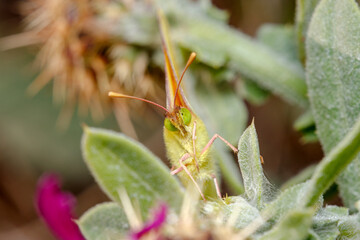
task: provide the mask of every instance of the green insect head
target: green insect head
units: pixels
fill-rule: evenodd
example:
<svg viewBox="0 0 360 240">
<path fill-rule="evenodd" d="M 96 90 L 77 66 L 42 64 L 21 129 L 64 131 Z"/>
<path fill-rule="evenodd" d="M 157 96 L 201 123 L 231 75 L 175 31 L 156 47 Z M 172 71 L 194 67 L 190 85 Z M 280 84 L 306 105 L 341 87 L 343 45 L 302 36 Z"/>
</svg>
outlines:
<svg viewBox="0 0 360 240">
<path fill-rule="evenodd" d="M 184 137 L 189 132 L 189 128 L 192 120 L 192 113 L 189 105 L 182 91 L 181 85 L 180 85 L 186 71 L 190 65 L 194 60 L 196 56 L 196 53 L 191 53 L 187 63 L 181 75 L 179 80 L 177 80 L 176 73 L 174 70 L 173 64 L 167 51 L 166 48 L 164 50 L 166 63 L 165 68 L 167 75 L 166 82 L 166 86 L 167 104 L 166 108 L 156 103 L 149 100 L 137 97 L 114 92 L 109 92 L 108 95 L 115 98 L 123 98 L 134 99 L 149 103 L 164 110 L 165 114 L 164 127 L 171 132 L 175 132 L 179 131 Z M 170 71 L 173 74 L 169 74 Z"/>
<path fill-rule="evenodd" d="M 181 108 L 179 107 L 172 113 L 166 115 L 166 117 L 164 121 L 164 125 L 167 130 L 175 132 L 175 131 L 179 131 L 184 135 L 186 131 L 185 128 L 190 125 L 192 118 L 192 114 L 189 109 L 188 109 L 184 107 Z"/>
</svg>

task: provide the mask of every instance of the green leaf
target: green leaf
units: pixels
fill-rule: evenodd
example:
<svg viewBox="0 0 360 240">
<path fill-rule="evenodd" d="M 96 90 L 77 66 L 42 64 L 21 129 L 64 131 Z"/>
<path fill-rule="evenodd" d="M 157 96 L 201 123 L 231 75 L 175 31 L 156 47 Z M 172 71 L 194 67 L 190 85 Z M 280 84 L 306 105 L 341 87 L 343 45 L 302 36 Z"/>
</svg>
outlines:
<svg viewBox="0 0 360 240">
<path fill-rule="evenodd" d="M 96 180 L 104 192 L 113 200 L 119 202 L 118 190 L 124 187 L 132 202 L 138 202 L 143 215 L 146 217 L 149 209 L 158 201 L 166 201 L 173 209 L 178 210 L 181 204 L 183 194 L 182 189 L 179 183 L 170 173 L 169 169 L 155 156 L 141 144 L 129 138 L 122 134 L 107 130 L 86 127 L 82 141 L 82 149 L 84 158 L 88 166 Z"/>
<path fill-rule="evenodd" d="M 270 92 L 266 90 L 261 87 L 255 82 L 249 79 L 245 79 L 243 76 L 239 91 L 240 95 L 251 104 L 254 105 L 260 105 L 264 103 L 268 98 L 270 96 Z"/>
<path fill-rule="evenodd" d="M 216 10 L 207 6 L 202 6 L 201 2 L 169 0 L 155 0 L 154 6 L 162 9 L 169 18 L 171 34 L 174 42 L 186 49 L 197 52 L 200 61 L 214 68 L 225 67 L 229 67 L 234 70 L 255 81 L 264 87 L 278 94 L 294 104 L 305 107 L 308 105 L 304 72 L 302 68 L 299 68 L 298 64 L 290 61 L 268 47 L 258 41 L 252 39 L 235 29 L 228 26 L 223 17 L 218 14 L 214 18 L 214 13 Z M 125 39 L 130 43 L 135 44 L 141 44 L 153 47 L 152 41 L 157 37 L 152 35 L 154 27 L 152 23 L 156 20 L 148 18 L 149 13 L 139 14 L 134 9 L 136 17 L 128 19 L 126 15 L 121 21 L 117 22 L 116 26 L 108 29 L 110 35 L 118 38 Z M 146 5 L 147 12 L 156 12 L 147 5 Z M 138 3 L 135 8 L 140 7 Z"/>
<path fill-rule="evenodd" d="M 296 13 L 296 20 L 295 22 L 297 39 L 298 51 L 299 58 L 301 62 L 305 62 L 305 41 L 307 34 L 307 33 L 311 18 L 315 9 L 315 8 L 320 1 L 321 0 L 297 0 Z"/>
<path fill-rule="evenodd" d="M 304 169 L 299 173 L 290 179 L 281 186 L 282 191 L 283 190 L 295 185 L 302 183 L 310 179 L 314 172 L 316 168 L 316 164 L 314 164 L 309 166 Z"/>
<path fill-rule="evenodd" d="M 289 240 L 287 239 L 296 240 L 303 240 L 308 236 L 308 232 L 311 226 L 312 221 L 312 217 L 314 213 L 314 209 L 301 209 L 299 210 L 293 210 L 287 213 L 273 228 L 258 239 L 259 240 Z"/>
<path fill-rule="evenodd" d="M 317 7 L 313 15 L 309 28 L 307 40 L 307 81 L 309 89 L 309 97 L 311 101 L 313 113 L 317 128 L 317 132 L 325 152 L 327 155 L 337 145 L 353 125 L 360 113 L 360 84 L 359 80 L 360 72 L 360 49 L 359 45 L 360 37 L 360 13 L 359 8 L 354 0 L 345 0 L 341 1 L 333 0 L 322 0 Z M 337 181 L 341 195 L 346 206 L 354 209 L 354 204 L 360 197 L 360 157 L 358 156 L 347 168 L 340 176 Z M 347 159 L 342 160 L 346 163 Z"/>
<path fill-rule="evenodd" d="M 230 219 L 234 218 L 234 224 L 231 226 L 237 229 L 242 229 L 249 225 L 251 223 L 256 219 L 260 217 L 260 213 L 259 210 L 247 202 L 244 198 L 238 196 L 236 197 L 230 197 L 231 201 L 228 205 L 227 203 L 225 210 L 224 208 L 224 218 L 227 222 Z"/>
<path fill-rule="evenodd" d="M 272 222 L 276 222 L 285 215 L 291 210 L 298 207 L 299 203 L 301 203 L 303 196 L 307 186 L 308 182 L 307 182 L 292 186 L 286 189 L 279 194 L 275 200 L 266 205 L 265 209 L 262 211 L 262 215 L 267 216 Z M 316 205 L 316 209 L 322 208 L 321 207 L 323 202 L 322 198 L 321 200 L 320 198 Z"/>
<path fill-rule="evenodd" d="M 245 190 L 245 194 L 248 200 L 253 204 L 259 209 L 263 208 L 264 203 L 268 201 L 271 196 L 271 185 L 263 174 L 263 170 L 261 164 L 259 148 L 257 136 L 255 127 L 253 122 L 244 132 L 239 141 L 238 148 L 238 159 L 244 183 Z"/>
<path fill-rule="evenodd" d="M 197 52 L 199 60 L 216 68 L 225 64 L 227 59 L 229 60 L 229 67 L 240 72 L 245 76 L 255 81 L 260 85 L 283 97 L 287 100 L 295 104 L 302 106 L 307 106 L 306 89 L 303 70 L 298 65 L 291 62 L 262 44 L 251 39 L 239 32 L 234 30 L 223 24 L 207 22 L 204 21 L 200 22 L 190 18 L 185 18 L 182 22 L 183 24 L 181 30 L 177 29 L 174 30 L 176 39 L 180 45 L 186 48 Z"/>
<path fill-rule="evenodd" d="M 257 33 L 257 40 L 261 43 L 270 48 L 279 55 L 291 62 L 295 65 L 300 69 L 302 68 L 301 64 L 298 60 L 295 41 L 295 32 L 293 26 L 289 25 L 264 24 L 260 28 Z M 258 105 L 263 103 L 267 98 L 269 96 L 269 92 L 260 88 L 260 86 L 251 80 L 245 79 L 244 83 L 242 87 L 242 94 L 250 103 Z"/>
<path fill-rule="evenodd" d="M 333 184 L 335 180 L 339 175 L 351 162 L 360 150 L 360 118 L 354 126 L 339 144 L 320 162 L 316 168 L 314 173 L 307 186 L 307 188 L 302 201 L 303 206 L 310 206 L 316 203 L 321 195 Z M 354 182 L 352 184 L 356 187 L 358 183 Z M 358 190 L 355 187 L 354 191 Z"/>
<path fill-rule="evenodd" d="M 204 203 L 204 205 L 202 209 L 202 213 L 206 216 L 218 216 L 220 220 L 228 226 L 237 229 L 242 229 L 249 225 L 256 219 L 261 218 L 259 210 L 246 201 L 243 197 L 239 196 L 231 196 L 225 198 L 224 201 L 216 201 L 208 202 Z"/>
<path fill-rule="evenodd" d="M 302 135 L 301 140 L 300 138 L 301 143 L 305 144 L 310 143 L 314 143 L 319 141 L 318 136 L 317 136 L 315 131 L 306 131 L 301 133 Z"/>
<path fill-rule="evenodd" d="M 171 27 L 171 34 L 174 41 L 184 48 L 197 52 L 200 61 L 215 68 L 226 66 L 241 73 L 245 76 L 255 81 L 264 87 L 276 93 L 297 105 L 304 106 L 308 105 L 306 93 L 306 87 L 304 73 L 302 68 L 282 56 L 259 42 L 250 38 L 244 34 L 228 26 L 225 22 L 214 19 L 210 17 L 194 3 L 188 1 L 164 0 L 158 0 L 157 3 L 172 20 Z"/>
<path fill-rule="evenodd" d="M 297 119 L 294 124 L 294 128 L 298 131 L 300 131 L 303 136 L 302 136 L 301 140 L 303 143 L 307 143 L 314 142 L 318 141 L 318 138 L 316 134 L 316 128 L 315 123 L 311 110 L 308 110 Z"/>
<path fill-rule="evenodd" d="M 355 214 L 357 215 L 350 216 L 341 221 L 340 222 L 338 227 L 340 232 L 339 240 L 356 240 L 360 239 L 360 223 L 359 214 Z"/>
<path fill-rule="evenodd" d="M 236 95 L 226 84 L 219 85 L 215 85 L 213 81 L 204 82 L 200 80 L 196 81 L 191 75 L 187 75 L 187 78 L 191 78 L 185 86 L 189 99 L 196 112 L 204 122 L 210 135 L 219 134 L 231 143 L 236 142 L 244 128 L 247 120 L 247 111 L 245 106 L 241 100 Z M 230 185 L 231 189 L 235 194 L 239 194 L 244 191 L 241 179 L 240 172 L 234 159 L 233 154 L 229 154 L 229 147 L 221 141 L 217 140 L 214 144 L 214 155 L 220 168 L 226 182 Z M 210 75 L 209 79 L 213 80 Z M 197 79 L 201 79 L 200 75 Z"/>
<path fill-rule="evenodd" d="M 326 206 L 326 208 L 324 208 L 320 209 L 314 217 L 313 220 L 313 229 L 317 236 L 322 240 L 331 240 L 336 239 L 336 238 L 340 233 L 338 226 L 339 221 L 343 219 L 348 216 L 349 213 L 347 208 L 340 207 L 334 206 Z"/>
<path fill-rule="evenodd" d="M 87 240 L 110 240 L 121 239 L 127 233 L 130 228 L 127 218 L 124 212 L 118 203 L 110 202 L 99 204 L 93 207 L 84 213 L 77 223 L 82 233 Z"/>
<path fill-rule="evenodd" d="M 299 63 L 295 39 L 295 32 L 294 27 L 290 25 L 270 24 L 265 24 L 260 27 L 257 33 L 257 38 L 260 42 L 269 47 L 274 51 L 295 64 L 297 63 L 299 68 L 302 68 L 300 61 Z"/>
<path fill-rule="evenodd" d="M 314 120 L 313 116 L 311 112 L 312 111 L 307 111 L 299 117 L 295 122 L 294 124 L 294 128 L 298 131 L 303 131 L 305 130 L 313 127 L 315 123 Z"/>
<path fill-rule="evenodd" d="M 310 229 L 309 232 L 309 237 L 308 235 L 307 240 L 322 240 L 318 234 L 312 229 Z"/>
<path fill-rule="evenodd" d="M 117 9 L 119 11 L 118 18 L 116 18 L 117 21 L 107 19 L 103 17 L 97 20 L 102 24 L 109 26 L 107 30 L 111 34 L 116 38 L 129 43 L 136 45 L 146 46 L 153 45 L 158 41 L 157 36 L 158 29 L 158 25 L 155 17 L 155 11 L 144 4 L 136 2 L 132 8 L 125 10 L 124 12 L 121 8 Z"/>
</svg>

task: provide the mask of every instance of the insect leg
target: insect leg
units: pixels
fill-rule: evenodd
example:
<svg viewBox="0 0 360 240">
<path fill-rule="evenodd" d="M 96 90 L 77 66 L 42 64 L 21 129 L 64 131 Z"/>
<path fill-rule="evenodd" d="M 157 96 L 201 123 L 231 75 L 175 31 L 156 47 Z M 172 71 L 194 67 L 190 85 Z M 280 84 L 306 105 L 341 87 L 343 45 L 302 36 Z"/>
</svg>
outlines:
<svg viewBox="0 0 360 240">
<path fill-rule="evenodd" d="M 172 176 L 173 175 L 183 170 L 184 170 L 191 179 L 195 185 L 201 196 L 204 201 L 206 201 L 206 200 L 202 191 L 200 187 L 191 174 L 188 169 L 184 164 L 183 162 L 187 159 L 191 157 L 192 156 L 188 153 L 182 156 L 182 157 L 179 161 L 181 167 L 171 172 Z"/>
<path fill-rule="evenodd" d="M 180 167 L 176 169 L 171 171 L 171 175 L 174 175 L 182 171 L 183 169 L 184 168 Z"/>
<path fill-rule="evenodd" d="M 196 141 L 195 143 L 196 139 L 196 121 L 194 121 L 193 134 L 192 133 L 193 149 L 194 159 L 198 172 L 200 171 L 197 159 L 196 152 Z"/>
<path fill-rule="evenodd" d="M 201 153 L 200 152 L 200 156 L 208 149 L 209 149 L 215 140 L 216 138 L 220 138 L 226 144 L 236 153 L 238 152 L 238 149 L 237 149 L 231 144 L 219 135 L 217 134 L 215 134 L 210 140 L 207 144 L 203 149 Z M 212 177 L 214 180 L 214 182 L 217 194 L 221 200 L 222 197 L 221 196 L 220 189 L 218 184 L 217 179 L 215 175 L 212 175 Z"/>
<path fill-rule="evenodd" d="M 213 178 L 216 190 L 216 192 L 219 198 L 222 199 L 222 197 L 220 191 L 220 190 L 216 176 L 213 174 L 210 176 Z"/>
<path fill-rule="evenodd" d="M 213 143 L 217 137 L 218 138 L 219 138 L 235 152 L 233 153 L 237 153 L 238 151 L 238 149 L 236 148 L 222 137 L 220 135 L 216 134 L 210 139 L 210 140 L 204 148 L 201 153 L 201 155 L 209 148 L 210 148 Z"/>
</svg>

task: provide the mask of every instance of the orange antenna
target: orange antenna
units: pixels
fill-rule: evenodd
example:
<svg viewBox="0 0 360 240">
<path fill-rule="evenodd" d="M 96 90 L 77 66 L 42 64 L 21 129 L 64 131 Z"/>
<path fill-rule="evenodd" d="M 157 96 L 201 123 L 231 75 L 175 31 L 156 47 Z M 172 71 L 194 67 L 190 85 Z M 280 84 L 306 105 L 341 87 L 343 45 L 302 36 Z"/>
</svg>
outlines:
<svg viewBox="0 0 360 240">
<path fill-rule="evenodd" d="M 127 98 L 134 99 L 149 103 L 160 108 L 164 110 L 165 112 L 170 113 L 166 108 L 156 103 L 146 99 L 140 98 L 133 96 L 125 95 L 123 94 L 110 91 L 108 94 L 109 97 L 118 98 Z"/>
<path fill-rule="evenodd" d="M 175 90 L 174 102 L 174 106 L 175 106 L 177 95 L 178 97 L 178 94 L 181 82 L 186 71 L 194 60 L 195 60 L 196 56 L 196 53 L 194 52 L 192 52 L 183 71 L 181 75 L 180 79 L 177 85 L 176 92 Z"/>
</svg>

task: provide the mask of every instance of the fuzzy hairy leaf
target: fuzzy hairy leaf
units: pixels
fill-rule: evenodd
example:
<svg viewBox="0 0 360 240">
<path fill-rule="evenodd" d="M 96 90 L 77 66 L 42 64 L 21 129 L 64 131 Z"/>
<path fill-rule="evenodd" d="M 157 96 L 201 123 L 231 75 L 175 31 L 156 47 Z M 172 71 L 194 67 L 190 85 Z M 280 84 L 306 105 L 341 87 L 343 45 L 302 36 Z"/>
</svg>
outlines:
<svg viewBox="0 0 360 240">
<path fill-rule="evenodd" d="M 335 180 L 351 162 L 353 160 L 360 150 L 360 117 L 354 126 L 339 144 L 318 164 L 312 177 L 309 181 L 302 203 L 305 206 L 310 206 L 316 203 L 321 195 L 333 184 Z M 359 183 L 354 182 L 353 185 L 355 187 L 354 191 L 357 191 L 356 187 Z M 353 193 L 353 195 L 356 196 L 357 192 Z"/>
<path fill-rule="evenodd" d="M 275 200 L 266 205 L 265 209 L 263 211 L 263 215 L 267 216 L 272 222 L 276 222 L 290 211 L 298 206 L 300 201 L 301 201 L 304 193 L 306 189 L 308 182 L 306 182 L 293 186 L 292 186 L 286 189 L 279 194 Z M 318 210 L 321 207 L 322 203 L 322 199 L 319 199 L 317 206 L 316 204 Z"/>
<path fill-rule="evenodd" d="M 287 25 L 265 24 L 260 27 L 257 33 L 256 37 L 259 42 L 272 49 L 273 51 L 292 62 L 294 65 L 298 65 L 301 70 L 302 67 L 297 56 L 295 40 L 295 34 L 293 26 Z M 244 83 L 242 84 L 241 93 L 245 99 L 249 101 L 252 104 L 259 105 L 263 103 L 267 98 L 269 96 L 269 92 L 260 87 L 257 83 L 249 79 L 242 77 L 244 79 Z"/>
<path fill-rule="evenodd" d="M 339 221 L 343 219 L 348 216 L 349 213 L 347 208 L 340 207 L 334 206 L 327 206 L 324 208 L 320 209 L 314 217 L 313 220 L 313 230 L 320 240 L 331 240 L 336 239 L 336 238 L 340 233 L 338 226 Z"/>
<path fill-rule="evenodd" d="M 149 209 L 159 200 L 167 202 L 174 209 L 179 209 L 182 199 L 183 194 L 182 189 L 179 183 L 170 173 L 169 169 L 155 156 L 146 148 L 141 144 L 129 138 L 122 134 L 107 130 L 86 127 L 84 133 L 82 141 L 82 146 L 83 156 L 92 174 L 104 192 L 113 200 L 119 202 L 119 197 L 118 192 L 121 188 L 125 189 L 132 202 L 138 202 L 144 216 L 146 217 Z"/>
<path fill-rule="evenodd" d="M 231 197 L 231 203 L 227 204 L 226 208 L 224 210 L 225 219 L 228 221 L 232 221 L 234 222 L 230 224 L 235 228 L 240 229 L 244 228 L 256 219 L 260 217 L 260 215 L 259 210 L 248 203 L 244 198 L 240 197 Z"/>
<path fill-rule="evenodd" d="M 287 239 L 296 240 L 304 240 L 308 236 L 308 232 L 311 226 L 313 214 L 314 214 L 314 209 L 303 209 L 299 210 L 292 210 L 285 215 L 272 229 L 261 236 L 258 240 L 289 240 Z"/>
<path fill-rule="evenodd" d="M 349 211 L 348 209 L 344 207 L 340 207 L 331 205 L 329 205 L 324 208 L 320 209 L 314 217 L 314 224 L 320 223 L 323 224 L 327 224 L 341 220 L 349 215 Z"/>
<path fill-rule="evenodd" d="M 237 229 L 241 229 L 244 228 L 256 219 L 260 217 L 260 213 L 258 209 L 250 205 L 244 198 L 240 197 L 233 197 L 232 200 L 233 202 L 227 205 L 225 211 L 224 210 L 225 217 L 229 222 L 229 219 L 233 218 L 234 222 L 233 227 Z"/>
<path fill-rule="evenodd" d="M 351 216 L 350 216 L 340 221 L 338 228 L 339 228 L 340 233 L 339 240 L 356 240 L 360 239 L 360 221 L 359 214 Z"/>
<path fill-rule="evenodd" d="M 127 233 L 130 228 L 127 218 L 124 212 L 118 203 L 112 202 L 108 202 L 106 203 L 98 204 L 90 209 L 84 213 L 77 223 L 82 233 L 87 240 L 112 240 L 119 239 Z"/>
<path fill-rule="evenodd" d="M 248 200 L 253 204 L 259 209 L 262 209 L 263 205 L 268 201 L 271 196 L 271 185 L 263 174 L 263 170 L 261 164 L 259 148 L 256 130 L 253 122 L 244 132 L 239 141 L 238 148 L 238 159 L 244 183 L 245 190 L 245 194 Z"/>
<path fill-rule="evenodd" d="M 236 229 L 242 229 L 249 225 L 255 220 L 261 218 L 259 210 L 255 207 L 250 204 L 247 200 L 240 196 L 232 196 L 224 198 L 224 201 L 220 201 L 206 202 L 202 210 L 205 215 L 214 216 L 220 216 L 225 224 L 232 227 Z"/>
<path fill-rule="evenodd" d="M 297 0 L 296 11 L 296 25 L 295 23 L 297 39 L 298 51 L 299 58 L 303 63 L 305 60 L 305 41 L 307 34 L 307 33 L 311 18 L 315 9 L 315 8 L 320 1 L 321 0 Z"/>
<path fill-rule="evenodd" d="M 250 39 L 243 34 L 230 28 L 226 25 L 222 24 L 207 22 L 198 22 L 194 25 L 195 19 L 185 19 L 183 28 L 176 33 L 176 38 L 180 45 L 186 48 L 197 52 L 200 60 L 214 67 L 218 67 L 226 64 L 225 60 L 229 59 L 229 67 L 240 72 L 245 76 L 255 81 L 262 86 L 285 98 L 287 100 L 295 104 L 302 106 L 307 106 L 306 89 L 303 70 L 293 63 L 259 42 Z M 208 59 L 215 59 L 220 62 L 213 63 Z"/>
<path fill-rule="evenodd" d="M 199 60 L 206 64 L 216 68 L 223 66 L 228 66 L 232 69 L 240 72 L 245 76 L 255 81 L 264 87 L 278 94 L 293 103 L 302 106 L 308 106 L 305 79 L 303 69 L 299 68 L 297 64 L 295 64 L 259 42 L 230 27 L 223 21 L 219 21 L 210 17 L 194 3 L 186 1 L 166 0 L 158 0 L 157 3 L 174 22 L 171 28 L 173 39 L 181 46 L 192 51 L 197 52 Z"/>
<path fill-rule="evenodd" d="M 155 12 L 153 8 L 161 8 L 169 18 L 171 34 L 174 42 L 186 49 L 197 52 L 199 60 L 213 68 L 228 67 L 259 83 L 262 86 L 278 94 L 294 104 L 306 107 L 308 104 L 306 93 L 306 87 L 304 73 L 303 69 L 266 46 L 260 42 L 252 39 L 235 29 L 229 27 L 225 20 L 224 13 L 218 14 L 216 9 L 210 4 L 201 4 L 205 1 L 173 0 L 156 0 L 153 7 L 146 5 L 146 12 L 142 14 L 141 10 L 134 10 L 135 17 L 130 16 L 126 16 L 117 23 L 115 27 L 110 27 L 109 33 L 115 37 L 123 39 L 130 43 L 151 46 L 157 38 L 154 34 L 154 26 L 155 18 L 149 19 L 149 12 Z M 137 4 L 134 9 L 144 7 Z M 115 24 L 109 22 L 110 26 Z M 145 30 L 143 26 L 147 26 Z"/>
<path fill-rule="evenodd" d="M 360 112 L 360 84 L 359 80 L 360 72 L 360 13 L 359 8 L 354 0 L 345 0 L 341 1 L 333 0 L 322 0 L 314 12 L 309 28 L 307 40 L 307 81 L 309 89 L 309 95 L 317 128 L 318 136 L 327 155 L 341 140 L 354 124 Z M 360 157 L 358 156 L 343 172 L 337 181 L 341 195 L 347 207 L 354 208 L 354 202 L 360 199 Z"/>
<path fill-rule="evenodd" d="M 294 64 L 298 64 L 298 68 L 302 68 L 301 64 L 298 59 L 298 54 L 296 50 L 295 33 L 294 27 L 290 25 L 270 24 L 265 24 L 260 27 L 257 33 L 257 39 L 262 43 L 269 47 L 274 51 L 281 55 L 285 58 L 293 62 Z"/>
<path fill-rule="evenodd" d="M 316 164 L 314 164 L 309 166 L 304 169 L 299 173 L 290 179 L 281 186 L 281 189 L 284 190 L 290 187 L 304 182 L 310 179 L 314 172 L 316 168 Z"/>
</svg>

